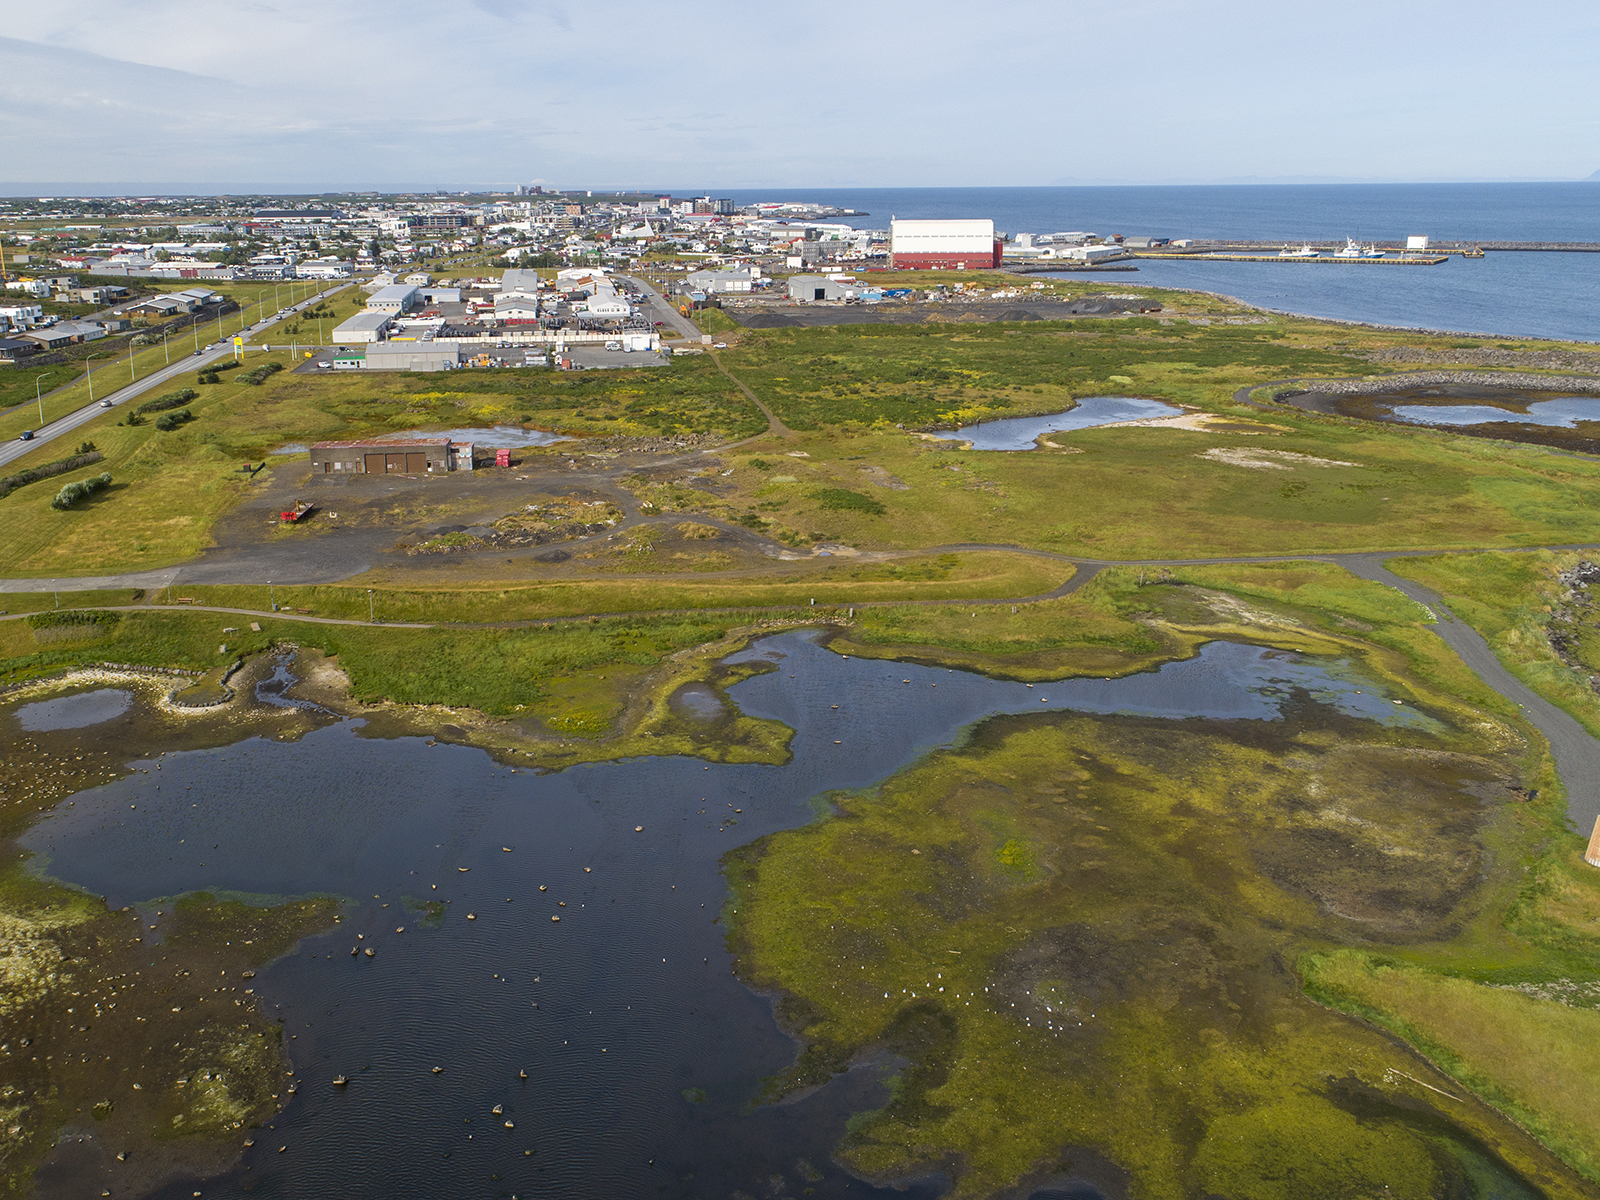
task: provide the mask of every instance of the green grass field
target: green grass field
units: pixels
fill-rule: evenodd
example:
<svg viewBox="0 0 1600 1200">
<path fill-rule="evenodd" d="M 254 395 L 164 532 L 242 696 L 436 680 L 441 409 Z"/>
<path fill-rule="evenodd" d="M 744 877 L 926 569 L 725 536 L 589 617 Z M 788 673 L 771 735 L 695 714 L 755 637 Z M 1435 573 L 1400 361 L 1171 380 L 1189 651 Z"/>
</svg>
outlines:
<svg viewBox="0 0 1600 1200">
<path fill-rule="evenodd" d="M 960 542 L 1014 544 L 1109 559 L 1554 544 L 1599 539 L 1600 465 L 1549 450 L 1283 411 L 1233 408 L 1231 394 L 1240 383 L 1301 373 L 1359 373 L 1362 349 L 1393 344 L 1399 335 L 1254 316 L 1250 325 L 1147 318 L 992 325 L 875 326 L 747 332 L 722 356 L 732 370 L 802 433 L 750 447 L 715 494 L 643 482 L 635 491 L 660 509 L 721 515 L 798 546 L 826 538 L 869 548 L 910 549 Z M 712 433 L 732 439 L 760 432 L 764 419 L 708 358 L 696 356 L 660 370 L 585 372 L 457 372 L 446 383 L 437 376 L 276 376 L 260 388 L 202 387 L 193 425 L 160 438 L 95 422 L 84 433 L 105 450 L 117 486 L 104 500 L 62 520 L 23 520 L 0 532 L 0 572 L 102 571 L 177 562 L 207 543 L 210 526 L 237 499 L 232 470 L 287 443 L 418 429 L 514 422 L 582 435 Z M 1099 391 L 1161 396 L 1225 418 L 1203 429 L 1107 428 L 1054 435 L 1044 450 L 974 454 L 895 426 L 1055 411 Z M 42 503 L 36 484 L 4 502 L 21 514 Z M 134 356 L 137 372 L 166 357 L 152 346 Z M 0 434 L 35 422 L 18 412 L 0 423 Z M 73 388 L 55 403 L 61 412 L 82 402 Z M 860 500 L 844 508 L 828 499 L 845 492 Z M 57 456 L 43 447 L 20 465 Z"/>
<path fill-rule="evenodd" d="M 727 465 L 736 468 L 716 497 L 664 484 L 635 489 L 638 495 L 670 510 L 707 512 L 870 548 L 909 548 L 963 542 L 1012 544 L 1112 560 L 1403 548 L 1548 544 L 1600 539 L 1600 464 L 1547 451 L 1276 413 L 1250 415 L 1244 430 L 1119 427 L 1051 435 L 1055 448 L 1017 452 L 971 452 L 889 428 L 846 427 L 749 445 Z M 827 510 L 815 493 L 834 487 L 869 495 L 884 511 Z"/>
</svg>

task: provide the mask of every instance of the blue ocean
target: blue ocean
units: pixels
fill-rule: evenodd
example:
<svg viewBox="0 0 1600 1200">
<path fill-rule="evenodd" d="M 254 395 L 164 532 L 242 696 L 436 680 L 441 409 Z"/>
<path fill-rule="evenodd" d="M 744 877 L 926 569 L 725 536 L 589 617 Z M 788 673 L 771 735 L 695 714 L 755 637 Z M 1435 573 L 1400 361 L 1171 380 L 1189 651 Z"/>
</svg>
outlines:
<svg viewBox="0 0 1600 1200">
<path fill-rule="evenodd" d="M 1074 231 L 1167 237 L 1232 238 L 1299 243 L 1305 240 L 1392 240 L 1423 233 L 1438 241 L 1600 242 L 1600 182 L 1565 183 L 1142 186 L 912 189 L 771 189 L 725 192 L 741 204 L 780 200 L 807 201 L 863 211 L 868 215 L 841 219 L 859 228 L 887 228 L 890 218 L 991 217 L 1005 233 Z M 1193 288 L 1226 294 L 1264 307 L 1322 317 L 1455 332 L 1600 341 L 1600 253 L 1491 252 L 1484 258 L 1424 267 L 1141 261 L 1138 272 L 1090 275 L 1107 281 Z"/>
</svg>

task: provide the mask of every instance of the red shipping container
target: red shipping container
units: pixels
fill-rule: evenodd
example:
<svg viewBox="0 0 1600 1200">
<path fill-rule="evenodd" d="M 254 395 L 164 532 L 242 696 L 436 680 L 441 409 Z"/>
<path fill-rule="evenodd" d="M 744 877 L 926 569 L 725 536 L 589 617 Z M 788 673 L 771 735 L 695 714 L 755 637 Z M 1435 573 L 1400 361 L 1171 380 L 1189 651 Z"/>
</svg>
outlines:
<svg viewBox="0 0 1600 1200">
<path fill-rule="evenodd" d="M 510 458 L 511 453 L 509 448 L 501 448 L 496 450 L 496 467 L 510 467 L 511 463 Z"/>
</svg>

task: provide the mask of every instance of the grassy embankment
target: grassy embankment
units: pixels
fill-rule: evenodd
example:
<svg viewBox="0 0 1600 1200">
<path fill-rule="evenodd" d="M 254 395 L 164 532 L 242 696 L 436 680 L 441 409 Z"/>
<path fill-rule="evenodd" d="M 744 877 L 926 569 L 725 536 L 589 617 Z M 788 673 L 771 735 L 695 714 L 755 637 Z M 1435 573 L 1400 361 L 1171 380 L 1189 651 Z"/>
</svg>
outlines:
<svg viewBox="0 0 1600 1200">
<path fill-rule="evenodd" d="M 1162 721 L 1060 714 L 989 721 L 961 748 L 939 752 L 873 790 L 834 797 L 833 816 L 734 853 L 730 937 L 746 979 L 775 991 L 808 1047 L 779 1090 L 821 1080 L 868 1047 L 888 1047 L 908 1061 L 887 1107 L 854 1126 L 841 1151 L 856 1166 L 886 1180 L 941 1164 L 956 1177 L 955 1195 L 989 1195 L 1030 1176 L 1093 1166 L 1062 1147 L 1090 1147 L 1130 1172 L 1140 1194 L 1236 1196 L 1518 1194 L 1586 1195 L 1594 1182 L 1600 1120 L 1579 1102 L 1600 1014 L 1502 990 L 1503 985 L 1600 996 L 1600 953 L 1587 927 L 1600 907 L 1600 882 L 1577 863 L 1578 840 L 1563 832 L 1563 800 L 1546 757 L 1516 734 L 1516 714 L 1427 632 L 1424 613 L 1392 591 L 1321 564 L 1185 569 L 1181 588 L 1118 571 L 1065 602 L 1022 610 L 1043 643 L 1066 637 L 1065 604 L 1091 604 L 1100 641 L 1137 618 L 1157 641 L 1226 636 L 1354 656 L 1387 693 L 1443 723 L 1428 733 L 1289 707 L 1282 722 Z M 1031 638 L 964 635 L 953 612 L 932 610 L 851 635 L 1029 656 Z M 1315 998 L 1376 1016 L 1456 1077 L 1446 1079 L 1391 1040 L 1303 997 L 1292 965 L 1299 961 Z M 1573 1168 L 1562 1167 L 1517 1127 L 1461 1093 L 1465 1085 L 1512 1114 Z M 1480 1048 L 1450 1039 L 1509 1022 Z"/>
</svg>

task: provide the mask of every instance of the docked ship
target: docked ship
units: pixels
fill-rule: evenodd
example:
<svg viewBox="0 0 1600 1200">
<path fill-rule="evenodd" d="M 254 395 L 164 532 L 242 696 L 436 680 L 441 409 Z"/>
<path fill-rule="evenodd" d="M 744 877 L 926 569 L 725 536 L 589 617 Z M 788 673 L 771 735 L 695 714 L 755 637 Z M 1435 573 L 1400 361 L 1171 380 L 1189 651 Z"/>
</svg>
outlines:
<svg viewBox="0 0 1600 1200">
<path fill-rule="evenodd" d="M 1385 252 L 1372 243 L 1363 248 L 1356 240 L 1347 237 L 1346 244 L 1344 248 L 1336 252 L 1335 257 L 1343 259 L 1369 259 L 1385 257 Z"/>
<path fill-rule="evenodd" d="M 1304 243 L 1297 251 L 1286 246 L 1279 253 L 1278 257 L 1290 259 L 1306 259 L 1319 257 L 1320 252 Z"/>
</svg>

